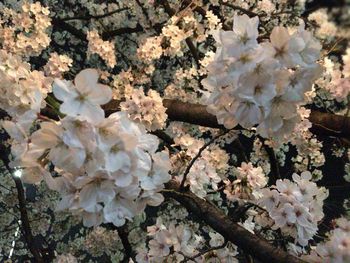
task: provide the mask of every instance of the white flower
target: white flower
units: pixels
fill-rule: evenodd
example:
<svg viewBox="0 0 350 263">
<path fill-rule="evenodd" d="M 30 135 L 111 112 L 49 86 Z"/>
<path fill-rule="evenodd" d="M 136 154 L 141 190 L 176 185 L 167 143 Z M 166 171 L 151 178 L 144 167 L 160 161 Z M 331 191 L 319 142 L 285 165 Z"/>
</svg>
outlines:
<svg viewBox="0 0 350 263">
<path fill-rule="evenodd" d="M 70 116 L 75 117 L 80 116 L 88 121 L 92 123 L 97 123 L 103 120 L 104 116 L 104 112 L 100 106 L 110 101 L 112 97 L 112 92 L 109 87 L 98 83 L 98 72 L 94 69 L 85 69 L 77 75 L 74 81 L 74 85 L 70 82 L 57 79 L 56 78 L 53 86 L 53 92 L 56 98 L 64 102 L 60 106 L 61 112 Z"/>
<path fill-rule="evenodd" d="M 132 203 L 122 199 L 119 199 L 115 198 L 110 202 L 106 204 L 103 210 L 103 213 L 105 218 L 108 222 L 112 222 L 115 226 L 120 226 L 124 225 L 126 219 L 132 220 L 130 219 L 134 216 L 133 207 Z"/>
<path fill-rule="evenodd" d="M 234 32 L 237 39 L 238 44 L 249 47 L 253 47 L 258 44 L 257 43 L 257 39 L 259 34 L 258 32 L 258 28 L 259 20 L 258 16 L 252 17 L 254 18 L 250 18 L 245 14 L 241 16 L 235 15 L 234 14 L 233 25 L 233 32 Z"/>
<path fill-rule="evenodd" d="M 262 106 L 268 104 L 276 94 L 276 90 L 275 85 L 272 78 L 268 75 L 258 76 L 254 74 L 246 74 L 240 76 L 239 83 L 239 87 L 237 90 L 237 95 L 240 97 L 248 97 L 252 99 L 257 103 Z"/>
<path fill-rule="evenodd" d="M 268 52 L 271 52 L 271 56 L 280 61 L 283 66 L 292 67 L 296 64 L 301 61 L 301 57 L 298 53 L 303 49 L 304 45 L 302 39 L 298 38 L 293 38 L 289 33 L 288 29 L 284 27 L 278 26 L 273 29 L 270 36 L 270 43 L 265 43 L 264 46 Z"/>
<path fill-rule="evenodd" d="M 302 175 L 293 174 L 294 183 L 287 179 L 281 180 L 277 180 L 275 189 L 271 190 L 267 188 L 262 190 L 262 199 L 257 201 L 259 204 L 265 206 L 270 216 L 274 221 L 273 229 L 280 228 L 283 234 L 292 236 L 299 245 L 304 246 L 308 245 L 309 240 L 312 239 L 318 230 L 317 225 L 319 221 L 323 218 L 322 208 L 324 199 L 328 196 L 322 187 L 317 187 L 315 183 L 310 182 L 311 177 L 311 173 L 306 171 L 301 174 Z"/>
<path fill-rule="evenodd" d="M 237 106 L 235 116 L 239 124 L 246 128 L 249 128 L 259 123 L 264 119 L 265 113 L 264 108 L 262 107 L 258 104 L 252 99 L 246 96 L 245 97 L 241 96 L 244 97 L 234 102 Z"/>
<path fill-rule="evenodd" d="M 296 217 L 293 206 L 289 203 L 286 203 L 282 206 L 276 209 L 271 212 L 271 218 L 274 219 L 276 227 L 282 227 L 286 225 L 291 223 L 295 223 L 296 219 Z"/>
</svg>

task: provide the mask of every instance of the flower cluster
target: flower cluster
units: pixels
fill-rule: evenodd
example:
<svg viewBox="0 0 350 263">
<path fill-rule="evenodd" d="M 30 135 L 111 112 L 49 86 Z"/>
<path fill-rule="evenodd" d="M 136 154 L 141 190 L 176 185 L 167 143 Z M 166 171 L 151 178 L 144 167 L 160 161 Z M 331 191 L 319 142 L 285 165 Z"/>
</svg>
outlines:
<svg viewBox="0 0 350 263">
<path fill-rule="evenodd" d="M 87 32 L 88 47 L 88 55 L 94 54 L 98 54 L 106 63 L 109 67 L 113 68 L 116 64 L 115 47 L 113 42 L 105 41 L 100 37 L 96 29 L 91 31 Z"/>
<path fill-rule="evenodd" d="M 192 30 L 185 31 L 175 24 L 177 19 L 175 15 L 172 19 L 172 23 L 162 28 L 162 32 L 160 36 L 150 37 L 144 40 L 144 43 L 138 48 L 137 53 L 139 58 L 148 63 L 155 59 L 159 59 L 162 55 L 171 56 L 183 56 L 182 49 L 182 44 L 185 39 L 192 35 Z"/>
<path fill-rule="evenodd" d="M 208 77 L 202 82 L 205 88 L 212 93 L 208 101 L 208 111 L 217 116 L 218 122 L 228 128 L 232 128 L 238 124 L 247 129 L 257 125 L 257 132 L 264 137 L 278 138 L 282 140 L 286 134 L 292 133 L 294 125 L 300 120 L 296 107 L 305 101 L 304 93 L 311 89 L 313 82 L 320 73 L 320 68 L 316 62 L 319 57 L 321 46 L 319 42 L 314 39 L 311 33 L 305 30 L 303 22 L 294 32 L 287 28 L 279 26 L 272 30 L 269 41 L 258 43 L 258 17 L 250 18 L 246 15 L 234 17 L 233 31 L 215 31 L 214 37 L 218 44 L 214 61 L 208 65 Z"/>
<path fill-rule="evenodd" d="M 310 181 L 312 176 L 310 172 L 302 172 L 300 176 L 297 174 L 293 174 L 293 182 L 287 179 L 277 180 L 275 189 L 262 189 L 262 196 L 257 203 L 265 207 L 274 222 L 272 229 L 281 229 L 281 232 L 294 238 L 296 242 L 303 246 L 307 246 L 308 242 L 316 233 L 318 229 L 317 224 L 323 217 L 323 202 L 328 196 L 328 191 L 323 187 L 318 187 L 314 182 Z"/>
<path fill-rule="evenodd" d="M 345 218 L 340 218 L 336 220 L 336 228 L 329 233 L 329 240 L 323 243 L 318 244 L 316 248 L 310 252 L 312 253 L 304 258 L 306 261 L 315 263 L 322 262 L 335 262 L 344 263 L 350 261 L 350 221 Z"/>
<path fill-rule="evenodd" d="M 48 61 L 44 67 L 45 74 L 50 77 L 57 78 L 61 77 L 62 73 L 69 71 L 69 69 L 72 65 L 73 61 L 72 59 L 65 55 L 59 55 L 55 52 L 50 54 L 50 57 Z"/>
<path fill-rule="evenodd" d="M 178 55 L 182 55 L 181 43 L 188 37 L 193 33 L 190 31 L 185 32 L 184 30 L 180 29 L 175 23 L 163 27 L 162 32 L 163 37 L 164 35 L 164 41 L 168 43 L 169 43 L 166 49 L 163 51 L 165 55 L 171 56 L 175 54 Z M 173 17 L 173 22 L 175 19 L 175 17 Z"/>
<path fill-rule="evenodd" d="M 267 185 L 267 178 L 264 173 L 261 167 L 253 167 L 252 163 L 247 163 L 243 162 L 240 167 L 236 168 L 236 180 L 232 182 L 228 179 L 224 181 L 225 183 L 225 188 L 224 192 L 228 200 L 232 201 L 241 200 L 257 200 L 261 197 L 260 190 Z"/>
<path fill-rule="evenodd" d="M 152 238 L 149 242 L 149 250 L 147 255 L 145 251 L 137 255 L 137 262 L 143 263 L 150 262 L 164 262 L 164 258 L 169 260 L 169 254 L 175 261 L 173 262 L 179 262 L 184 259 L 184 255 L 189 256 L 194 255 L 196 252 L 195 248 L 198 246 L 198 238 L 196 241 L 195 237 L 190 228 L 183 224 L 176 225 L 172 221 L 167 228 L 158 218 L 156 225 L 151 226 L 147 228 L 148 235 Z"/>
<path fill-rule="evenodd" d="M 335 36 L 337 32 L 337 28 L 335 24 L 336 23 L 331 22 L 329 19 L 328 13 L 326 9 L 320 9 L 316 11 L 311 13 L 308 17 L 309 20 L 316 23 L 318 27 L 316 33 L 318 37 L 325 39 L 330 38 Z"/>
<path fill-rule="evenodd" d="M 85 245 L 86 250 L 88 250 L 90 254 L 94 255 L 96 257 L 103 255 L 103 253 L 109 252 L 115 250 L 117 250 L 118 246 L 119 241 L 120 243 L 120 238 L 117 232 L 117 230 L 109 230 L 103 227 L 99 226 L 97 226 L 92 229 L 87 235 L 84 242 L 84 247 Z"/>
<path fill-rule="evenodd" d="M 106 103 L 111 99 L 112 93 L 109 87 L 98 83 L 98 74 L 96 70 L 87 69 L 80 72 L 73 83 L 56 79 L 53 88 L 54 95 L 63 102 L 60 107 L 60 111 L 68 115 L 58 122 L 43 122 L 40 129 L 34 132 L 30 137 L 29 144 L 18 165 L 24 168 L 31 169 L 35 168 L 37 172 L 24 174 L 22 180 L 32 183 L 39 182 L 44 178 L 50 188 L 59 192 L 62 197 L 57 209 L 69 209 L 72 213 L 81 215 L 85 226 L 99 225 L 103 222 L 111 222 L 117 226 L 123 225 L 126 219 L 130 219 L 144 210 L 146 205 L 159 205 L 163 200 L 163 196 L 159 192 L 170 178 L 168 172 L 170 168 L 169 158 L 166 152 L 156 152 L 158 147 L 158 139 L 153 135 L 149 135 L 143 127 L 129 120 L 125 113 L 119 112 L 112 114 L 106 119 L 100 105 Z M 48 163 L 52 163 L 58 176 L 54 177 L 44 169 Z"/>
<path fill-rule="evenodd" d="M 163 129 L 165 127 L 167 116 L 166 112 L 166 108 L 163 106 L 162 99 L 157 91 L 150 89 L 147 93 L 147 97 L 142 89 L 144 88 L 136 89 L 133 88 L 131 94 L 126 94 L 125 99 L 127 99 L 120 104 L 121 110 L 127 112 L 132 120 L 138 123 L 142 123 L 146 128 L 147 130 L 152 131 L 159 129 Z"/>
<path fill-rule="evenodd" d="M 38 2 L 32 3 L 24 2 L 22 6 L 22 10 L 18 13 L 11 9 L 5 9 L 4 14 L 6 14 L 6 19 L 1 23 L 0 30 L 0 43 L 2 44 L 2 48 L 7 51 L 19 55 L 28 56 L 39 55 L 43 49 L 44 49 L 50 44 L 50 37 L 45 33 L 51 24 L 51 20 L 49 16 L 49 9 L 43 6 Z"/>
<path fill-rule="evenodd" d="M 229 157 L 225 151 L 216 146 L 206 148 L 196 161 L 192 165 L 187 175 L 185 185 L 189 186 L 191 191 L 200 197 L 204 198 L 210 190 L 218 190 L 218 185 L 225 177 L 225 173 L 228 168 L 227 164 Z M 183 175 L 190 161 L 198 154 L 198 149 L 204 146 L 204 141 L 194 138 L 187 134 L 180 136 L 174 139 L 176 145 L 178 145 L 185 151 L 180 151 L 177 155 L 173 155 L 171 159 L 174 173 L 179 174 L 178 180 L 183 181 Z M 187 165 L 183 164 L 187 161 Z"/>
<path fill-rule="evenodd" d="M 154 37 L 150 37 L 144 40 L 144 42 L 137 50 L 137 54 L 140 59 L 146 62 L 150 62 L 155 59 L 159 59 L 162 55 L 163 54 L 163 50 L 161 45 L 163 40 L 161 36 L 156 36 Z"/>
<path fill-rule="evenodd" d="M 325 87 L 337 101 L 342 101 L 347 98 L 350 92 L 350 48 L 348 48 L 345 55 L 342 56 L 343 62 L 344 63 L 343 70 L 339 69 L 340 65 L 335 63 L 326 57 L 325 61 L 326 67 L 329 79 L 329 84 Z"/>
<path fill-rule="evenodd" d="M 48 92 L 50 92 L 52 79 L 45 77 L 43 73 L 39 71 L 31 71 L 28 63 L 22 61 L 19 56 L 10 54 L 4 50 L 0 50 L 0 108 L 5 110 L 13 117 L 23 115 L 27 110 L 32 110 L 35 112 L 39 112 L 41 107 L 45 106 L 44 100 Z"/>
<path fill-rule="evenodd" d="M 131 69 L 130 69 L 126 71 L 122 71 L 118 74 L 113 77 L 112 88 L 113 86 L 113 99 L 119 100 L 123 100 L 126 97 L 130 96 L 132 93 L 134 89 L 133 88 L 133 83 L 135 79 L 135 78 L 132 71 L 131 73 Z"/>
</svg>

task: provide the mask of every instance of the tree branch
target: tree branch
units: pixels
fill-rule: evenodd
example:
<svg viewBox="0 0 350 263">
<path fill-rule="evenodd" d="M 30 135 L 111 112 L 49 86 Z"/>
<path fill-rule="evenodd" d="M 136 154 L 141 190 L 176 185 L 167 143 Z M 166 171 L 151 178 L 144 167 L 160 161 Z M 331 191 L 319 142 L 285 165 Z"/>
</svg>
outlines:
<svg viewBox="0 0 350 263">
<path fill-rule="evenodd" d="M 179 121 L 211 128 L 226 129 L 223 125 L 218 124 L 216 116 L 207 112 L 205 105 L 183 102 L 178 100 L 164 99 L 162 104 L 167 108 L 166 113 L 168 115 L 168 119 L 172 121 Z M 309 119 L 313 126 L 310 130 L 313 134 L 324 136 L 331 136 L 343 138 L 350 138 L 350 117 L 342 116 L 330 113 L 324 113 L 317 111 L 312 111 L 310 115 Z M 102 106 L 107 116 L 117 111 L 121 111 L 119 106 L 120 101 L 116 100 L 113 100 Z M 42 114 L 53 119 L 58 119 L 54 112 L 48 108 L 43 108 Z M 243 129 L 242 127 L 238 125 L 232 129 L 238 130 Z"/>
<path fill-rule="evenodd" d="M 201 155 L 204 150 L 217 139 L 222 136 L 226 134 L 229 130 L 226 130 L 225 132 L 213 137 L 199 149 L 197 154 L 192 159 L 186 169 L 184 173 L 183 178 L 180 185 L 180 191 L 182 191 L 184 190 L 184 186 L 188 173 L 189 175 L 190 170 L 194 164 L 195 162 Z"/>
<path fill-rule="evenodd" d="M 193 256 L 189 257 L 187 257 L 187 256 L 183 254 L 185 256 L 185 260 L 184 258 L 180 263 L 184 263 L 190 260 L 195 261 L 196 258 L 206 254 L 207 253 L 211 252 L 212 251 L 220 249 L 225 248 L 228 242 L 226 240 L 223 244 L 218 246 L 212 247 L 204 251 L 198 253 Z"/>
<path fill-rule="evenodd" d="M 190 37 L 187 37 L 185 41 L 192 55 L 196 62 L 198 68 L 200 66 L 199 59 L 200 61 L 199 55 L 197 49 L 192 41 Z M 166 12 L 169 16 L 170 17 L 174 16 L 176 13 L 174 9 L 170 7 L 170 6 L 167 0 L 163 0 L 162 3 L 163 6 Z"/>
<path fill-rule="evenodd" d="M 225 240 L 229 241 L 236 245 L 244 251 L 264 263 L 282 262 L 287 263 L 301 263 L 303 261 L 291 255 L 279 248 L 275 247 L 266 241 L 251 233 L 246 229 L 230 220 L 225 214 L 225 213 L 212 204 L 188 191 L 186 192 L 179 192 L 179 183 L 172 181 L 165 186 L 170 191 L 163 191 L 164 195 L 168 198 L 173 198 L 185 207 L 190 212 L 202 219 L 207 224 L 222 235 L 224 236 Z"/>
<path fill-rule="evenodd" d="M 54 18 L 53 17 L 52 22 L 53 28 L 57 30 L 65 30 L 79 39 L 85 42 L 87 41 L 87 38 L 85 33 L 84 32 L 77 29 L 73 26 L 63 20 Z M 137 24 L 135 28 L 131 28 L 127 27 L 125 28 L 121 28 L 105 32 L 102 33 L 101 36 L 103 40 L 106 40 L 115 36 L 125 34 L 129 34 L 143 31 L 142 25 L 138 24 Z"/>
<path fill-rule="evenodd" d="M 247 9 L 245 9 L 237 5 L 234 5 L 230 3 L 222 1 L 220 1 L 220 5 L 221 4 L 228 7 L 232 8 L 232 9 L 241 11 L 242 13 L 248 15 L 250 17 L 259 16 L 258 14 L 254 12 Z"/>
<path fill-rule="evenodd" d="M 8 150 L 2 145 L 0 145 L 0 153 L 1 153 L 0 157 L 4 165 L 9 172 L 11 174 L 16 186 L 19 206 L 20 213 L 21 225 L 24 231 L 24 237 L 27 245 L 34 258 L 36 263 L 44 263 L 44 259 L 40 252 L 40 249 L 34 239 L 32 232 L 28 215 L 26 208 L 25 192 L 20 178 L 13 176 L 13 169 L 9 165 Z"/>
<path fill-rule="evenodd" d="M 122 8 L 115 10 L 112 11 L 101 15 L 90 15 L 84 16 L 68 17 L 60 19 L 62 21 L 80 20 L 100 19 L 103 18 L 104 18 L 112 15 L 129 9 L 128 7 L 123 7 L 125 8 Z"/>
<path fill-rule="evenodd" d="M 265 140 L 263 137 L 259 136 L 258 137 L 260 141 L 261 141 L 266 152 L 269 158 L 270 162 L 271 171 L 270 172 L 271 176 L 269 176 L 269 184 L 271 185 L 275 183 L 277 179 L 281 179 L 279 165 L 274 149 L 269 146 L 270 145 L 265 144 Z"/>
<path fill-rule="evenodd" d="M 132 246 L 131 245 L 128 238 L 128 234 L 127 229 L 125 224 L 124 226 L 118 227 L 116 227 L 117 231 L 123 245 L 124 249 L 125 256 L 124 257 L 122 263 L 128 263 L 130 258 L 133 258 Z M 135 259 L 134 261 L 136 262 Z"/>
</svg>

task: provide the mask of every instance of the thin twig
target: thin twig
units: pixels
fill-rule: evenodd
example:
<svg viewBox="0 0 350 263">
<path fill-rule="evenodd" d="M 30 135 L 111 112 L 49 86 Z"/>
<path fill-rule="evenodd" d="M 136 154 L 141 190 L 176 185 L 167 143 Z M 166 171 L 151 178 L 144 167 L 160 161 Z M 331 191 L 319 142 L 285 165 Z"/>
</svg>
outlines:
<svg viewBox="0 0 350 263">
<path fill-rule="evenodd" d="M 129 9 L 128 7 L 125 7 L 100 15 L 92 15 L 82 16 L 70 17 L 59 19 L 62 21 L 82 20 L 99 19 L 107 17 L 112 15 Z"/>
<path fill-rule="evenodd" d="M 190 170 L 196 161 L 201 155 L 204 150 L 217 139 L 222 136 L 226 134 L 230 130 L 227 130 L 223 132 L 225 133 L 220 134 L 216 136 L 215 136 L 206 143 L 201 147 L 196 155 L 197 156 L 194 156 L 187 167 L 184 173 L 183 178 L 180 185 L 180 188 L 181 192 L 184 188 L 184 186 L 188 173 L 189 175 Z"/>
<path fill-rule="evenodd" d="M 258 16 L 260 15 L 252 11 L 248 10 L 236 5 L 231 4 L 226 2 L 220 1 L 220 5 L 221 4 L 225 6 L 229 7 L 233 9 L 238 10 L 247 15 L 251 17 Z"/>
<path fill-rule="evenodd" d="M 198 253 L 193 256 L 189 257 L 185 255 L 182 252 L 182 255 L 186 258 L 181 261 L 180 262 L 180 263 L 184 263 L 190 260 L 194 261 L 197 257 L 201 256 L 209 252 L 220 249 L 225 248 L 228 242 L 229 241 L 225 241 L 222 245 L 212 247 L 204 251 Z"/>
<path fill-rule="evenodd" d="M 116 229 L 123 245 L 125 255 L 122 262 L 126 262 L 125 263 L 129 262 L 130 257 L 131 258 L 136 262 L 133 257 L 133 254 L 132 247 L 129 241 L 128 236 L 128 232 L 125 224 L 124 226 L 118 227 L 116 227 Z"/>
<path fill-rule="evenodd" d="M 281 179 L 279 168 L 279 164 L 275 154 L 274 149 L 265 144 L 265 139 L 260 136 L 257 137 L 262 141 L 263 145 L 264 148 L 268 156 L 270 161 L 271 171 L 271 177 L 269 177 L 269 182 L 270 184 L 275 183 L 275 182 L 277 179 Z"/>
</svg>

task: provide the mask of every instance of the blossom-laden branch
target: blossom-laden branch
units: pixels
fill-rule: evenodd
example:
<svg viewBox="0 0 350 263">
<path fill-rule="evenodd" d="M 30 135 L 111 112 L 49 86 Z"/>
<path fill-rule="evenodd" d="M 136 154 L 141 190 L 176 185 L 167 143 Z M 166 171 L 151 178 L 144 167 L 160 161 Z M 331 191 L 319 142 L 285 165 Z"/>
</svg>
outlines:
<svg viewBox="0 0 350 263">
<path fill-rule="evenodd" d="M 205 105 L 188 103 L 175 100 L 168 100 L 166 99 L 162 102 L 167 109 L 168 119 L 175 121 L 180 121 L 203 126 L 207 127 L 225 129 L 222 125 L 218 124 L 217 120 L 215 116 L 207 112 Z M 311 129 L 312 132 L 317 135 L 329 136 L 342 137 L 350 137 L 350 117 L 342 116 L 330 113 L 324 113 L 317 111 L 311 111 L 309 119 L 313 126 Z M 235 129 L 241 129 L 241 126 L 236 126 Z"/>
<path fill-rule="evenodd" d="M 192 55 L 196 62 L 197 66 L 201 65 L 199 63 L 200 58 L 199 57 L 198 52 L 196 47 L 190 38 L 189 36 L 185 41 Z M 175 10 L 171 8 L 167 0 L 165 0 L 161 2 L 167 14 L 171 17 L 175 15 L 176 14 Z"/>
<path fill-rule="evenodd" d="M 189 191 L 183 192 L 179 192 L 179 183 L 172 181 L 166 185 L 168 191 L 164 191 L 165 196 L 174 199 L 184 206 L 187 210 L 200 218 L 216 231 L 223 235 L 226 240 L 231 242 L 236 245 L 244 251 L 260 261 L 261 262 L 268 262 L 301 263 L 303 261 L 289 254 L 281 249 L 275 247 L 266 241 L 253 234 L 238 224 L 233 222 L 230 218 L 225 215 L 224 212 L 219 209 L 209 202 L 198 197 Z"/>
<path fill-rule="evenodd" d="M 265 139 L 260 136 L 257 137 L 261 140 L 261 141 L 266 152 L 269 158 L 271 167 L 271 175 L 269 178 L 269 183 L 272 184 L 278 179 L 282 179 L 281 178 L 279 170 L 279 165 L 274 149 L 269 146 L 265 143 Z"/>
<path fill-rule="evenodd" d="M 226 130 L 225 132 L 213 137 L 199 149 L 197 154 L 192 159 L 186 169 L 184 173 L 183 178 L 180 185 L 180 189 L 181 191 L 184 190 L 184 185 L 186 181 L 187 177 L 188 173 L 189 175 L 190 170 L 196 161 L 201 155 L 203 151 L 217 139 L 222 136 L 226 134 L 229 130 Z"/>
<path fill-rule="evenodd" d="M 44 257 L 41 253 L 41 249 L 37 246 L 39 245 L 34 241 L 34 236 L 33 236 L 28 215 L 26 208 L 26 202 L 25 193 L 20 177 L 12 176 L 15 183 L 16 187 L 20 213 L 21 225 L 23 227 L 24 237 L 26 243 L 35 260 L 35 262 L 40 263 L 45 263 Z M 8 150 L 2 145 L 0 145 L 0 157 L 5 167 L 11 175 L 13 175 L 13 169 L 9 165 L 10 161 L 8 157 Z"/>
<path fill-rule="evenodd" d="M 225 6 L 229 7 L 235 10 L 237 10 L 251 17 L 258 16 L 260 15 L 256 13 L 247 9 L 241 7 L 237 5 L 234 5 L 230 3 L 222 1 L 220 1 L 220 5 L 221 4 Z"/>
<path fill-rule="evenodd" d="M 196 5 L 193 10 L 199 14 L 203 16 L 201 17 L 205 17 L 207 12 L 204 8 L 198 5 Z M 231 28 L 231 27 L 225 24 L 224 21 L 221 21 L 223 29 L 226 30 L 230 30 Z M 183 0 L 183 4 L 188 5 L 189 5 L 193 2 L 190 0 Z"/>
<path fill-rule="evenodd" d="M 189 261 L 190 260 L 194 261 L 195 259 L 212 251 L 220 249 L 225 248 L 228 242 L 226 241 L 221 245 L 215 246 L 208 249 L 204 251 L 200 252 L 195 255 L 191 257 L 187 257 L 186 255 L 185 259 L 180 262 L 180 263 L 184 263 Z"/>
<path fill-rule="evenodd" d="M 224 129 L 226 128 L 224 126 L 219 124 L 215 116 L 207 112 L 206 105 L 197 104 L 179 101 L 180 100 L 164 99 L 162 104 L 167 108 L 166 113 L 168 115 L 168 119 L 172 121 L 179 121 L 211 128 Z M 310 115 L 309 119 L 312 124 L 311 132 L 317 135 L 339 137 L 350 137 L 350 117 L 343 116 L 330 113 L 325 113 L 313 110 Z M 115 112 L 120 110 L 120 101 L 116 100 L 112 100 L 107 104 L 103 106 L 103 108 L 107 116 Z M 56 114 L 48 108 L 43 108 L 42 114 L 52 119 L 57 119 Z M 243 129 L 241 126 L 237 125 L 234 129 Z"/>
</svg>

